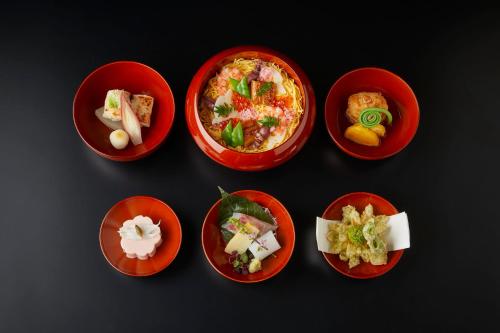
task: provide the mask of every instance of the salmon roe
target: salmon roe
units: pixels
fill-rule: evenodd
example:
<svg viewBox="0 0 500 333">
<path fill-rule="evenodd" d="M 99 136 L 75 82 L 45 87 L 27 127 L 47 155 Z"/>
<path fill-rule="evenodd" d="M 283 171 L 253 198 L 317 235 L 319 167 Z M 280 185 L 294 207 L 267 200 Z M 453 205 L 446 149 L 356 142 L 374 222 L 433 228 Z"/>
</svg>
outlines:
<svg viewBox="0 0 500 333">
<path fill-rule="evenodd" d="M 232 97 L 232 101 L 234 108 L 235 106 L 236 111 L 240 112 L 245 109 L 249 108 L 251 105 L 251 104 L 250 100 L 246 98 L 235 92 L 233 92 Z"/>
</svg>

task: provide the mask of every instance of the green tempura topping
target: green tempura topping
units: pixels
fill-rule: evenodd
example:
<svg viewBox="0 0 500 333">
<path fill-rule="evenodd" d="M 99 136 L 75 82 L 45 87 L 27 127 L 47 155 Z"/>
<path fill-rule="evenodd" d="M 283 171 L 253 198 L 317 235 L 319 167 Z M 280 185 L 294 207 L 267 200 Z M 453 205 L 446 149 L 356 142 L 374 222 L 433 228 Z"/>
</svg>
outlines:
<svg viewBox="0 0 500 333">
<path fill-rule="evenodd" d="M 353 225 L 348 228 L 347 232 L 349 240 L 353 243 L 356 244 L 360 245 L 364 243 L 365 241 L 363 234 L 362 226 L 357 226 Z"/>
</svg>

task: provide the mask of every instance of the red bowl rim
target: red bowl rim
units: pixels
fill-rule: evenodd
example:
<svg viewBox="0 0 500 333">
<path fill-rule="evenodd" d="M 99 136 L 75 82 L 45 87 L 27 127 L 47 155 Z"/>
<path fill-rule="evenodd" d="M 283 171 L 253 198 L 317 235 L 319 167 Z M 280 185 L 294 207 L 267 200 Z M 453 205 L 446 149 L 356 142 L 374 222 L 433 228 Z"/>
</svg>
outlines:
<svg viewBox="0 0 500 333">
<path fill-rule="evenodd" d="M 290 254 L 279 270 L 276 271 L 270 275 L 264 277 L 260 279 L 252 280 L 251 281 L 247 280 L 238 279 L 227 275 L 218 269 L 212 262 L 206 250 L 204 239 L 203 235 L 206 227 L 208 217 L 211 213 L 221 201 L 223 199 L 218 199 L 211 207 L 208 211 L 204 219 L 201 232 L 201 236 L 202 246 L 205 256 L 207 260 L 214 270 L 224 277 L 230 280 L 241 283 L 247 284 L 258 283 L 269 279 L 275 276 L 283 270 L 287 265 L 292 257 L 295 245 L 295 230 L 293 220 L 291 216 L 286 208 L 281 202 L 271 195 L 261 191 L 253 190 L 240 190 L 230 193 L 233 195 L 239 195 L 247 193 L 253 193 L 269 197 L 276 201 L 281 207 L 288 217 L 290 221 L 292 228 L 292 238 Z"/>
<path fill-rule="evenodd" d="M 114 204 L 107 212 L 102 220 L 99 230 L 99 238 L 100 248 L 103 255 L 108 263 L 116 270 L 121 273 L 125 275 L 136 277 L 146 277 L 151 276 L 157 274 L 165 269 L 174 261 L 178 254 L 180 250 L 182 242 L 182 228 L 178 217 L 173 209 L 167 204 L 161 200 L 151 196 L 138 195 L 125 198 Z M 125 272 L 121 270 L 113 264 L 110 260 L 106 255 L 103 246 L 103 242 L 101 237 L 102 233 L 102 229 L 107 218 L 111 211 L 116 207 L 127 201 L 137 199 L 142 199 L 153 200 L 158 202 L 164 205 L 170 209 L 175 217 L 175 221 L 177 222 L 179 233 L 179 242 L 176 249 L 175 253 L 170 261 L 167 265 L 156 271 L 151 273 L 143 274 L 137 274 Z"/>
<path fill-rule="evenodd" d="M 327 258 L 327 253 L 321 252 L 327 263 L 337 271 L 343 275 L 353 278 L 358 279 L 369 279 L 381 276 L 392 270 L 394 266 L 398 263 L 404 252 L 403 248 L 402 250 L 390 251 L 393 252 L 393 258 L 390 263 L 388 263 L 385 270 L 380 272 L 369 275 L 361 276 L 351 273 L 347 272 L 341 270 L 330 262 Z M 346 194 L 339 197 L 329 204 L 327 208 L 323 211 L 322 217 L 325 218 L 325 214 L 336 204 L 341 200 L 347 197 L 354 195 L 359 195 L 375 197 L 380 200 L 384 201 L 392 208 L 396 211 L 399 212 L 394 205 L 384 198 L 378 195 L 372 193 L 366 192 L 352 192 L 347 194 Z"/>
<path fill-rule="evenodd" d="M 396 74 L 386 69 L 381 68 L 377 67 L 362 67 L 350 71 L 344 74 L 339 78 L 335 82 L 331 87 L 328 93 L 325 101 L 324 114 L 325 123 L 329 134 L 332 139 L 340 149 L 349 155 L 356 158 L 366 160 L 379 160 L 388 158 L 397 154 L 407 147 L 413 139 L 416 134 L 418 127 L 420 119 L 420 108 L 415 94 L 409 84 Z M 354 152 L 350 150 L 345 147 L 337 140 L 332 132 L 331 127 L 327 119 L 328 105 L 328 101 L 330 100 L 330 96 L 336 88 L 337 84 L 347 76 L 359 71 L 364 71 L 367 70 L 372 70 L 384 72 L 389 75 L 393 77 L 399 81 L 407 88 L 411 95 L 413 99 L 416 106 L 417 118 L 417 122 L 416 129 L 408 139 L 406 143 L 399 148 L 393 152 L 381 155 L 376 157 L 372 156 L 368 156 Z"/>
<path fill-rule="evenodd" d="M 303 147 L 311 135 L 315 123 L 316 115 L 316 101 L 313 87 L 307 75 L 298 64 L 287 56 L 279 52 L 267 47 L 258 45 L 243 45 L 222 50 L 205 61 L 195 74 L 191 81 L 186 95 L 185 110 L 186 119 L 191 136 L 195 138 L 196 133 L 192 128 L 196 128 L 200 131 L 206 131 L 201 123 L 196 109 L 190 101 L 195 95 L 201 91 L 202 87 L 195 89 L 196 82 L 202 79 L 205 73 L 213 68 L 219 61 L 236 53 L 254 51 L 268 54 L 278 58 L 290 67 L 295 73 L 299 77 L 301 86 L 307 98 L 305 112 L 301 121 L 305 124 L 301 132 L 297 128 L 290 138 L 277 147 L 267 151 L 256 153 L 245 153 L 226 148 L 218 143 L 207 133 L 207 150 L 204 150 L 196 139 L 194 141 L 203 152 L 214 161 L 221 165 L 235 170 L 244 171 L 260 171 L 274 168 L 286 162 L 296 155 Z M 229 161 L 225 161 L 218 157 L 222 152 L 233 155 L 231 160 L 241 156 L 266 154 L 265 155 L 272 156 L 275 150 L 279 149 L 283 155 L 295 142 L 298 142 L 296 149 L 278 162 L 264 166 L 254 166 L 247 168 L 241 168 Z M 218 147 L 220 151 L 215 151 L 213 147 L 214 145 Z M 190 118 L 190 114 L 194 114 L 194 120 Z"/>
<path fill-rule="evenodd" d="M 100 156 L 114 161 L 123 162 L 128 162 L 137 160 L 146 157 L 158 149 L 164 142 L 171 130 L 175 120 L 175 99 L 172 91 L 166 79 L 157 71 L 151 67 L 140 62 L 128 60 L 120 60 L 104 64 L 95 69 L 89 74 L 85 78 L 80 84 L 75 94 L 73 101 L 73 123 L 80 137 L 90 149 Z M 165 84 L 167 88 L 167 93 L 171 95 L 173 107 L 172 114 L 172 119 L 163 136 L 157 144 L 144 152 L 128 156 L 117 156 L 105 153 L 92 146 L 84 137 L 80 131 L 79 127 L 77 124 L 75 115 L 76 111 L 75 106 L 76 100 L 80 93 L 80 91 L 90 78 L 102 69 L 119 64 L 127 64 L 127 63 L 141 66 L 153 72 L 159 76 Z"/>
</svg>

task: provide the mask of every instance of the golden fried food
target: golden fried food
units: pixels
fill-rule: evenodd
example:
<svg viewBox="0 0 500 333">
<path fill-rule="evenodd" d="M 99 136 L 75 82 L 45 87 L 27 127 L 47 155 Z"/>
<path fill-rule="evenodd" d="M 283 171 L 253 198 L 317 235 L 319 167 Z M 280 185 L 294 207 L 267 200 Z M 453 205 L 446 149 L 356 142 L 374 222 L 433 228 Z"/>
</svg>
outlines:
<svg viewBox="0 0 500 333">
<path fill-rule="evenodd" d="M 346 115 L 350 122 L 354 124 L 358 122 L 360 114 L 364 109 L 369 108 L 380 108 L 388 110 L 388 105 L 386 100 L 380 92 L 360 92 L 349 96 L 348 101 L 348 107 L 346 111 Z M 382 115 L 382 122 L 385 118 L 385 115 Z"/>
</svg>

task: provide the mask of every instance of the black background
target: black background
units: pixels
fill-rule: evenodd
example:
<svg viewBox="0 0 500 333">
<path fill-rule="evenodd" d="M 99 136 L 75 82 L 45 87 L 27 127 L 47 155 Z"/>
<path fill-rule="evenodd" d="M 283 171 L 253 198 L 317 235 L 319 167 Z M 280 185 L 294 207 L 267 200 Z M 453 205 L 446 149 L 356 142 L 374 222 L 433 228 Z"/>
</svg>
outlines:
<svg viewBox="0 0 500 333">
<path fill-rule="evenodd" d="M 350 8 L 258 2 L 242 6 L 209 4 L 162 8 L 153 3 L 138 3 L 132 6 L 99 3 L 82 6 L 55 4 L 30 6 L 13 3 L 0 9 L 0 152 L 1 215 L 0 246 L 0 332 L 65 332 L 202 331 L 248 331 L 264 327 L 269 331 L 336 331 L 387 330 L 416 331 L 444 329 L 473 330 L 493 325 L 499 312 L 499 265 L 498 157 L 500 122 L 500 11 L 493 8 L 440 8 L 429 6 L 354 5 Z M 276 49 L 294 59 L 311 78 L 318 104 L 316 126 L 307 144 L 297 156 L 277 169 L 255 173 L 242 173 L 219 166 L 200 151 L 188 133 L 184 116 L 184 98 L 191 78 L 206 59 L 225 48 L 246 44 L 259 44 Z M 82 143 L 72 123 L 72 103 L 75 91 L 85 76 L 98 66 L 116 60 L 136 60 L 152 66 L 168 80 L 176 97 L 176 118 L 172 133 L 156 154 L 133 163 L 116 163 L 98 157 Z M 294 219 L 298 239 L 291 262 L 277 277 L 256 285 L 242 285 L 226 280 L 213 271 L 203 255 L 200 239 L 201 224 L 208 209 L 218 197 L 217 184 L 228 190 L 257 189 L 270 193 L 284 203 Z M 323 118 L 324 99 L 332 83 L 346 71 L 363 66 L 382 66 L 400 75 L 413 87 L 421 107 L 420 127 L 412 143 L 397 156 L 383 161 L 371 162 L 356 160 L 342 153 L 328 137 Z M 352 191 L 368 191 L 382 195 L 410 216 L 412 245 L 392 271 L 376 280 L 360 281 L 346 278 L 330 268 L 316 249 L 314 235 L 315 219 L 333 199 Z M 143 194 L 157 197 L 168 203 L 182 220 L 183 240 L 181 251 L 171 267 L 150 278 L 131 278 L 116 272 L 105 260 L 99 248 L 98 231 L 103 216 L 112 205 L 125 197 Z"/>
</svg>

